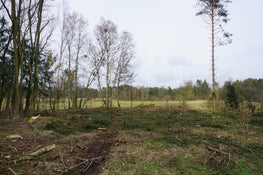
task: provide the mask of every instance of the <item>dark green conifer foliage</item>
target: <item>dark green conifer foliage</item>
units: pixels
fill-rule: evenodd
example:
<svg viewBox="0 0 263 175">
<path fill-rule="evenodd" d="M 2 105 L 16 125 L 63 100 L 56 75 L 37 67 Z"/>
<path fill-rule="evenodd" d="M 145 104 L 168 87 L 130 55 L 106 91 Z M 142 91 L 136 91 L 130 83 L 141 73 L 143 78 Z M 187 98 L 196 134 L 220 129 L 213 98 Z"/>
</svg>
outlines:
<svg viewBox="0 0 263 175">
<path fill-rule="evenodd" d="M 226 104 L 232 109 L 237 109 L 239 108 L 238 97 L 236 88 L 234 84 L 230 82 L 226 82 L 226 87 L 227 91 L 226 98 Z"/>
</svg>

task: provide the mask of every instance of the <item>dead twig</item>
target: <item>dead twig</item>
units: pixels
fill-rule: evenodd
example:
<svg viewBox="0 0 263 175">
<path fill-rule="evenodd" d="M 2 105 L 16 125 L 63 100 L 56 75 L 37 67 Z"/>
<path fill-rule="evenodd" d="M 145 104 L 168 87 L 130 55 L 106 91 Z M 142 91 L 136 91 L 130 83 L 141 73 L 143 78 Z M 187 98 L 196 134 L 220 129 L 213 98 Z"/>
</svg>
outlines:
<svg viewBox="0 0 263 175">
<path fill-rule="evenodd" d="M 14 160 L 15 162 L 19 161 L 30 160 L 34 157 L 30 156 L 22 156 L 24 157 L 20 157 L 19 159 Z"/>
<path fill-rule="evenodd" d="M 79 172 L 83 172 L 87 171 L 93 162 L 92 160 L 86 168 L 85 167 Z"/>
<path fill-rule="evenodd" d="M 55 168 L 52 170 L 59 173 L 63 172 L 63 171 Z"/>
<path fill-rule="evenodd" d="M 37 147 L 32 150 L 35 151 L 41 147 L 41 145 L 38 145 Z"/>
<path fill-rule="evenodd" d="M 90 159 L 79 158 L 81 157 L 73 157 L 76 159 L 83 161 L 89 160 Z"/>
<path fill-rule="evenodd" d="M 23 137 L 17 134 L 13 135 L 6 136 L 6 138 L 11 139 L 23 139 Z"/>
<path fill-rule="evenodd" d="M 65 170 L 65 168 L 66 168 L 63 157 L 63 153 L 61 156 L 60 154 L 60 159 Z"/>
<path fill-rule="evenodd" d="M 9 145 L 7 146 L 10 147 L 13 151 L 18 152 L 18 149 L 17 151 L 16 147 Z"/>
<path fill-rule="evenodd" d="M 36 151 L 24 156 L 19 158 L 20 159 L 18 159 L 14 161 L 19 161 L 30 160 L 34 157 L 39 155 L 40 154 L 50 151 L 55 148 L 55 144 L 51 145 L 50 145 Z"/>
<path fill-rule="evenodd" d="M 255 154 L 254 151 L 253 151 L 249 148 L 247 146 L 247 150 L 254 154 Z"/>
<path fill-rule="evenodd" d="M 208 160 L 212 159 L 216 152 L 214 152 L 209 156 Z"/>
<path fill-rule="evenodd" d="M 64 173 L 69 171 L 79 166 L 87 163 L 90 162 L 87 168 L 85 168 L 85 171 L 89 168 L 92 163 L 91 162 L 95 161 L 93 160 L 98 160 L 104 158 L 101 156 L 99 157 L 98 157 L 90 159 L 83 159 L 83 162 L 80 163 L 75 165 L 72 167 L 63 172 L 62 174 L 64 174 Z M 81 158 L 76 158 L 79 159 Z"/>
<path fill-rule="evenodd" d="M 183 143 L 187 142 L 185 141 L 184 141 L 178 138 L 175 139 Z"/>
<path fill-rule="evenodd" d="M 15 171 L 10 168 L 7 169 L 10 170 L 13 175 L 17 175 Z"/>
<path fill-rule="evenodd" d="M 229 154 L 218 149 L 210 147 L 211 146 L 206 146 L 205 148 L 210 151 L 216 152 L 219 153 L 226 155 L 230 155 Z"/>
<path fill-rule="evenodd" d="M 228 162 L 226 166 L 224 167 L 228 167 L 230 163 L 230 160 L 231 156 L 229 152 L 228 158 Z"/>
<path fill-rule="evenodd" d="M 42 153 L 50 151 L 56 147 L 54 143 L 53 145 L 50 145 L 36 151 L 29 154 L 31 156 L 36 156 Z"/>
<path fill-rule="evenodd" d="M 247 147 L 247 150 L 253 154 L 254 154 L 258 156 L 263 157 L 263 155 L 259 153 L 256 152 L 256 154 L 254 151 Z"/>
<path fill-rule="evenodd" d="M 213 157 L 216 152 L 214 152 L 207 158 L 205 158 L 204 164 L 205 166 L 203 167 L 205 167 L 209 159 L 210 161 L 211 157 L 212 159 Z"/>
</svg>

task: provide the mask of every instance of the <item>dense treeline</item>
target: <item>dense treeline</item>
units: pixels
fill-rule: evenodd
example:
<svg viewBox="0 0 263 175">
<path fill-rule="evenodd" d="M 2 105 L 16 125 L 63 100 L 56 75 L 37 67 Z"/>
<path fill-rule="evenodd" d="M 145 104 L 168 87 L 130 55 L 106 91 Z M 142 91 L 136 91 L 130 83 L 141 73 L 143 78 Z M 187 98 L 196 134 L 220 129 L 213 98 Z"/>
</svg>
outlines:
<svg viewBox="0 0 263 175">
<path fill-rule="evenodd" d="M 118 88 L 118 94 L 116 93 L 117 89 L 110 87 L 110 95 L 112 96 L 112 100 L 116 100 L 118 97 L 118 100 L 131 101 L 175 101 L 179 101 L 183 102 L 191 100 L 204 100 L 211 101 L 211 90 L 212 90 L 206 80 L 197 80 L 194 84 L 190 81 L 183 86 L 178 88 L 152 87 L 136 87 L 129 85 L 122 85 Z M 263 79 L 247 79 L 243 81 L 226 81 L 222 87 L 217 87 L 217 94 L 219 103 L 221 104 L 220 109 L 239 109 L 239 104 L 246 103 L 251 110 L 255 110 L 255 102 L 263 103 L 263 94 L 262 90 L 263 84 Z M 107 88 L 102 86 L 101 90 L 92 88 L 82 87 L 78 87 L 78 95 L 77 93 L 78 104 L 82 103 L 81 108 L 86 107 L 89 101 L 103 101 L 103 96 L 105 99 Z M 52 105 L 54 101 L 54 96 L 50 96 L 47 94 L 55 94 L 57 90 L 55 86 L 53 86 L 39 91 L 43 93 L 38 101 L 37 110 L 39 109 L 39 103 L 45 104 L 46 108 L 54 109 Z M 64 104 L 68 102 L 69 99 L 67 93 L 63 87 L 60 91 L 60 103 Z M 65 106 L 63 106 L 59 109 L 65 109 Z M 70 108 L 67 103 L 66 108 Z M 59 107 L 57 105 L 57 110 Z"/>
<path fill-rule="evenodd" d="M 190 81 L 185 83 L 185 85 L 178 88 L 173 89 L 170 87 L 167 88 L 163 87 L 142 87 L 122 86 L 122 91 L 120 99 L 125 100 L 129 100 L 132 94 L 134 100 L 163 100 L 168 101 L 175 100 L 179 101 L 188 100 L 209 100 L 211 93 L 211 88 L 205 79 L 203 82 L 202 80 L 197 80 L 194 84 Z M 234 82 L 230 81 L 226 81 L 222 87 L 216 86 L 217 93 L 219 97 L 219 100 L 222 100 L 226 102 L 236 100 L 239 103 L 246 101 L 255 102 L 263 102 L 263 79 L 252 79 L 250 78 L 243 81 L 236 81 Z M 231 100 L 231 95 L 234 95 L 233 100 Z"/>
</svg>

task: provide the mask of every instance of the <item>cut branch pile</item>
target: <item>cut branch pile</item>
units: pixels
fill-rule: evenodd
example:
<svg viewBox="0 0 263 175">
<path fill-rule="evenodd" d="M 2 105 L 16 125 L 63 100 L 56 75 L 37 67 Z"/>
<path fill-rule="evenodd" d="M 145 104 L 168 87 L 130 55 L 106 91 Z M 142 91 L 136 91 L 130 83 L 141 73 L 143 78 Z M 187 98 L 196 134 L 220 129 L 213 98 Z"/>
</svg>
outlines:
<svg viewBox="0 0 263 175">
<path fill-rule="evenodd" d="M 81 174 L 86 172 L 94 162 L 98 163 L 98 164 L 101 162 L 98 162 L 104 158 L 101 156 L 99 157 L 98 157 L 90 159 L 86 159 L 75 157 L 74 158 L 83 161 L 79 163 L 68 169 L 62 173 L 62 175 L 67 173 L 74 169 L 77 169 L 75 168 L 80 169 L 76 172 Z"/>
</svg>

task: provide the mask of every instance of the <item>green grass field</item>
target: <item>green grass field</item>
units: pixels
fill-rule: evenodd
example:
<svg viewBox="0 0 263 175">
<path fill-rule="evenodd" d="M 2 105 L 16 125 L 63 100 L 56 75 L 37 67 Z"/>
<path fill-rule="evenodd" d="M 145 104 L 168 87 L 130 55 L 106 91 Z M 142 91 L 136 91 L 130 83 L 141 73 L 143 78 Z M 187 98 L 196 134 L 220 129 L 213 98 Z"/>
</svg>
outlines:
<svg viewBox="0 0 263 175">
<path fill-rule="evenodd" d="M 168 101 L 170 102 L 162 101 L 132 101 L 134 102 L 128 101 L 120 101 L 121 108 L 122 107 L 127 108 L 141 106 L 141 105 L 145 105 L 154 104 L 154 105 L 163 107 L 164 106 L 183 106 L 188 108 L 197 109 L 206 109 L 208 108 L 207 101 L 205 100 L 199 100 L 195 101 L 186 101 L 186 105 L 183 105 L 182 102 L 178 101 Z M 98 100 L 91 100 L 86 102 L 85 106 L 82 107 L 85 108 L 96 108 L 101 107 L 103 106 L 103 102 Z M 64 100 L 60 100 L 59 107 L 57 104 L 55 108 L 61 110 L 68 109 L 68 100 L 66 99 Z M 50 106 L 48 102 L 45 103 L 41 102 L 40 102 L 39 106 L 39 110 L 50 110 Z M 112 104 L 113 107 L 118 107 L 117 103 L 118 102 L 114 100 Z M 4 102 L 1 110 L 3 111 L 5 108 L 5 100 Z"/>
</svg>

